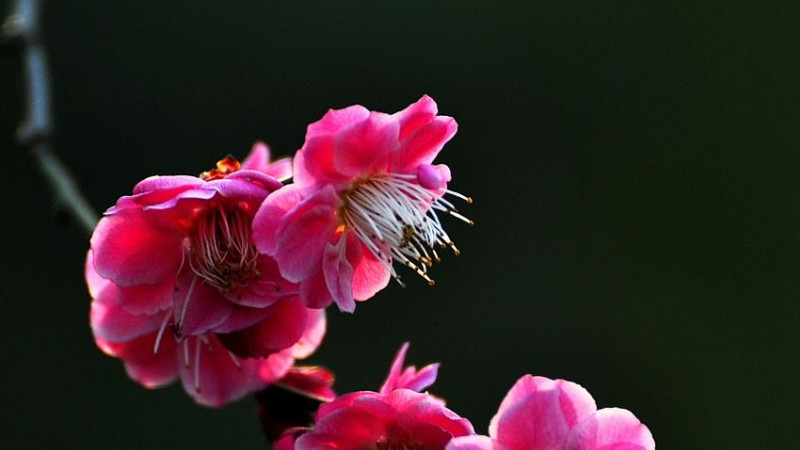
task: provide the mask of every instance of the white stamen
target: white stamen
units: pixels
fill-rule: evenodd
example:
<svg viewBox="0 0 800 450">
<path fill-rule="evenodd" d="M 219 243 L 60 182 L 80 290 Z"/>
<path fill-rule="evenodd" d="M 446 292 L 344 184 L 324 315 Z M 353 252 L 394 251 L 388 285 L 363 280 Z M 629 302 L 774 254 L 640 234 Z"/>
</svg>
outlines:
<svg viewBox="0 0 800 450">
<path fill-rule="evenodd" d="M 235 366 L 236 366 L 237 370 L 241 371 L 242 370 L 242 366 L 240 361 L 238 359 L 231 351 L 227 351 L 227 352 Z"/>
<path fill-rule="evenodd" d="M 250 217 L 242 211 L 224 209 L 220 207 L 198 220 L 197 226 L 192 232 L 189 239 L 189 264 L 193 272 L 207 284 L 221 291 L 229 292 L 258 279 L 257 267 L 259 254 L 251 240 Z"/>
<path fill-rule="evenodd" d="M 179 332 L 182 326 L 185 319 L 186 314 L 188 310 L 188 305 L 195 286 L 197 280 L 197 276 L 193 276 L 187 294 L 185 298 L 182 306 L 180 319 L 178 325 Z"/>
<path fill-rule="evenodd" d="M 154 354 L 157 354 L 162 339 L 169 320 L 173 315 L 168 313 L 165 316 L 159 329 L 154 346 L 153 351 Z"/>
<path fill-rule="evenodd" d="M 374 176 L 357 182 L 352 189 L 344 192 L 340 214 L 348 232 L 352 230 L 374 256 L 390 269 L 392 276 L 402 285 L 392 265 L 393 260 L 408 267 L 432 284 L 433 280 L 428 277 L 427 268 L 440 260 L 434 246 L 450 247 L 455 254 L 459 253 L 453 242 L 444 230 L 436 211 L 443 212 L 469 224 L 474 224 L 471 220 L 460 214 L 452 203 L 444 199 L 440 195 L 417 184 L 415 175 L 390 173 Z M 444 191 L 471 204 L 471 198 L 449 190 Z"/>
</svg>

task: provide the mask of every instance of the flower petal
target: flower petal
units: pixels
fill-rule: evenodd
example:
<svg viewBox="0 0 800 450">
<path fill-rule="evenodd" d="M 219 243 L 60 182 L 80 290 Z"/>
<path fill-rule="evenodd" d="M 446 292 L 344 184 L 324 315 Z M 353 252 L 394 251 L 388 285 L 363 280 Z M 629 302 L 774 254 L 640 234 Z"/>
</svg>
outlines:
<svg viewBox="0 0 800 450">
<path fill-rule="evenodd" d="M 438 108 L 434 100 L 427 95 L 423 95 L 418 101 L 410 105 L 404 109 L 394 114 L 400 124 L 400 139 L 404 139 L 410 134 L 415 132 L 423 126 L 431 122 L 436 116 L 438 112 Z"/>
<path fill-rule="evenodd" d="M 371 112 L 367 119 L 343 129 L 336 135 L 334 155 L 332 161 L 338 172 L 351 177 L 357 177 L 386 167 L 386 158 L 389 154 L 400 146 L 399 135 L 399 124 L 396 118 L 384 113 Z"/>
<path fill-rule="evenodd" d="M 430 386 L 435 382 L 438 372 L 439 363 L 431 364 L 424 367 L 418 372 L 414 366 L 403 368 L 405 357 L 409 344 L 407 341 L 401 347 L 396 356 L 390 369 L 389 375 L 379 391 L 381 395 L 386 395 L 396 389 L 404 388 L 419 392 Z"/>
<path fill-rule="evenodd" d="M 493 419 L 490 428 L 490 436 L 501 444 L 513 449 L 540 450 L 561 450 L 566 440 L 570 427 L 562 412 L 557 389 L 530 392 L 525 397 L 504 409 Z"/>
<path fill-rule="evenodd" d="M 329 291 L 322 268 L 321 260 L 310 275 L 300 285 L 300 297 L 303 303 L 309 308 L 326 308 L 334 301 Z"/>
<path fill-rule="evenodd" d="M 283 277 L 292 282 L 299 282 L 308 277 L 317 266 L 322 257 L 324 249 L 337 225 L 336 209 L 340 200 L 333 188 L 329 186 L 306 199 L 284 216 L 284 226 L 279 229 L 278 241 L 275 257 Z"/>
<path fill-rule="evenodd" d="M 341 311 L 352 313 L 355 309 L 355 302 L 353 296 L 353 269 L 346 256 L 346 248 L 347 236 L 340 236 L 339 242 L 335 244 L 326 244 L 323 256 L 323 263 L 322 265 L 327 288 L 331 296 Z"/>
<path fill-rule="evenodd" d="M 404 173 L 416 173 L 416 168 L 421 164 L 430 164 L 449 140 L 457 133 L 457 123 L 453 118 L 445 116 L 438 116 L 433 121 L 406 137 L 396 154 L 393 171 Z"/>
<path fill-rule="evenodd" d="M 365 120 L 369 117 L 370 113 L 367 109 L 360 105 L 354 105 L 341 109 L 329 109 L 326 113 L 320 120 L 311 124 L 307 128 L 306 137 L 308 138 L 320 135 L 325 135 L 334 134 L 351 125 Z"/>
<path fill-rule="evenodd" d="M 307 316 L 306 330 L 301 338 L 292 348 L 292 357 L 299 359 L 303 359 L 309 356 L 319 347 L 326 332 L 326 314 L 324 309 L 313 309 L 309 308 L 306 310 Z"/>
<path fill-rule="evenodd" d="M 589 393 L 578 384 L 563 380 L 553 380 L 543 377 L 538 377 L 526 375 L 519 379 L 509 391 L 501 403 L 497 413 L 490 423 L 489 435 L 496 438 L 497 434 L 497 422 L 506 410 L 526 401 L 527 396 L 537 392 L 554 390 L 558 392 L 559 404 L 561 408 L 561 414 L 570 428 L 595 412 L 596 408 L 595 402 Z"/>
<path fill-rule="evenodd" d="M 279 231 L 285 224 L 284 215 L 300 203 L 306 196 L 303 190 L 294 185 L 288 185 L 270 194 L 262 204 L 254 216 L 252 227 L 252 235 L 254 243 L 260 252 L 270 255 L 274 255 L 277 247 L 277 239 L 279 235 Z"/>
<path fill-rule="evenodd" d="M 168 277 L 159 283 L 155 284 L 144 284 L 127 287 L 119 287 L 117 291 L 117 301 L 123 309 L 132 314 L 154 314 L 169 308 L 172 304 L 176 280 L 171 277 Z"/>
<path fill-rule="evenodd" d="M 473 436 L 465 436 L 452 439 L 445 448 L 445 450 L 506 450 L 501 445 L 492 441 L 488 436 L 475 435 Z"/>
<path fill-rule="evenodd" d="M 269 358 L 239 360 L 231 357 L 227 349 L 210 333 L 206 343 L 197 338 L 186 339 L 182 345 L 187 346 L 190 362 L 188 368 L 183 362 L 182 350 L 177 358 L 181 380 L 184 388 L 197 403 L 212 407 L 219 407 L 255 391 L 262 389 L 286 373 L 291 365 L 292 359 L 287 352 L 276 353 Z"/>
<path fill-rule="evenodd" d="M 197 177 L 185 175 L 172 175 L 170 176 L 151 176 L 137 183 L 133 190 L 134 195 L 150 192 L 170 192 L 175 189 L 197 188 L 203 185 L 204 181 Z"/>
<path fill-rule="evenodd" d="M 390 269 L 387 264 L 377 259 L 369 250 L 365 249 L 361 242 L 354 233 L 348 233 L 348 258 L 354 269 L 352 284 L 353 296 L 357 301 L 364 301 L 369 299 L 388 285 L 391 275 Z M 388 249 L 385 254 L 389 254 Z"/>
<path fill-rule="evenodd" d="M 176 334 L 180 336 L 192 336 L 205 333 L 224 323 L 233 312 L 233 305 L 225 299 L 223 295 L 216 289 L 207 285 L 204 281 L 189 271 L 178 279 L 178 286 L 174 293 L 173 308 L 176 325 Z"/>
<path fill-rule="evenodd" d="M 183 231 L 163 221 L 159 221 L 158 215 L 133 210 L 102 218 L 98 224 L 91 239 L 91 244 L 96 272 L 102 277 L 106 278 L 121 286 L 130 286 L 142 284 L 156 284 L 168 277 L 175 275 L 182 256 Z"/>
<path fill-rule="evenodd" d="M 121 308 L 116 300 L 117 288 L 112 283 L 108 283 L 91 304 L 90 317 L 90 323 L 95 336 L 108 341 L 123 342 L 156 331 L 164 319 L 164 314 L 145 314 L 133 315 Z"/>
<path fill-rule="evenodd" d="M 290 347 L 300 340 L 305 331 L 307 322 L 307 311 L 298 298 L 280 301 L 266 308 L 269 312 L 266 317 L 256 324 L 247 328 L 229 333 L 218 335 L 220 342 L 229 350 L 238 356 L 245 358 L 264 357 L 276 352 Z"/>
<path fill-rule="evenodd" d="M 241 170 L 253 170 L 262 172 L 265 172 L 270 160 L 270 151 L 267 145 L 263 142 L 258 141 L 254 143 L 249 154 L 244 160 L 241 165 Z"/>
<path fill-rule="evenodd" d="M 153 352 L 157 333 L 151 333 L 123 342 L 113 342 L 104 340 L 100 338 L 96 338 L 97 345 L 107 354 L 118 357 L 122 359 L 127 373 L 132 379 L 146 387 L 151 388 L 159 387 L 169 384 L 178 377 L 178 369 L 176 363 L 176 345 L 174 339 L 163 339 L 159 346 L 158 353 Z"/>
<path fill-rule="evenodd" d="M 565 450 L 655 450 L 655 443 L 649 429 L 643 424 L 628 410 L 616 408 L 604 408 L 582 422 L 571 431 Z"/>
</svg>

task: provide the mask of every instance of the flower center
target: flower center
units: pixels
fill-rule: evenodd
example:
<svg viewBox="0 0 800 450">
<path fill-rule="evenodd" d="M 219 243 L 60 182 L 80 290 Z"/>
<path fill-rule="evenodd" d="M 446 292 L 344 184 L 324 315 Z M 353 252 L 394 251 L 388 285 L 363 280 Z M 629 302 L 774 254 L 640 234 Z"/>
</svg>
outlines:
<svg viewBox="0 0 800 450">
<path fill-rule="evenodd" d="M 190 245 L 188 259 L 192 271 L 209 285 L 221 291 L 230 292 L 257 280 L 260 275 L 257 269 L 258 252 L 251 239 L 250 218 L 242 211 L 229 211 L 219 207 L 199 219 L 196 226 L 189 236 Z"/>
<path fill-rule="evenodd" d="M 199 175 L 199 178 L 205 181 L 210 181 L 224 178 L 228 175 L 239 170 L 241 168 L 241 164 L 232 155 L 227 155 L 226 157 L 216 163 L 216 167 Z"/>
<path fill-rule="evenodd" d="M 377 175 L 356 182 L 342 194 L 342 204 L 339 213 L 346 229 L 354 232 L 375 257 L 388 265 L 394 278 L 400 282 L 399 276 L 391 265 L 394 259 L 415 271 L 432 285 L 433 281 L 427 274 L 427 268 L 441 261 L 434 247 L 449 248 L 458 256 L 458 249 L 444 230 L 436 212 L 441 211 L 472 225 L 472 221 L 460 214 L 453 204 L 442 198 L 441 194 L 431 191 L 415 183 L 417 177 L 413 175 L 390 173 Z M 449 189 L 445 192 L 471 203 L 471 199 Z"/>
</svg>

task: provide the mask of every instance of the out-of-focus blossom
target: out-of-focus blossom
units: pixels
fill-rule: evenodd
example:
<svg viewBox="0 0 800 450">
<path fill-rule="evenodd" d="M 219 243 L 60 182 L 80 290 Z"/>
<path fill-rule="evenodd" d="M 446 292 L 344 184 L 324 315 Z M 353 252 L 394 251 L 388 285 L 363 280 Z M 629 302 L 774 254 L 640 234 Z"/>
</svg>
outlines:
<svg viewBox="0 0 800 450">
<path fill-rule="evenodd" d="M 416 392 L 428 387 L 435 381 L 437 364 L 429 365 L 418 371 L 412 367 L 402 369 L 404 357 L 409 344 L 404 344 L 398 353 L 380 392 L 361 391 L 343 395 L 328 403 L 322 404 L 319 408 L 313 428 L 293 428 L 286 430 L 274 447 L 280 450 L 341 449 L 373 449 L 377 450 L 400 449 L 442 449 L 453 437 L 473 435 L 474 431 L 470 422 L 448 409 L 442 400 L 425 393 Z"/>
<path fill-rule="evenodd" d="M 488 436 L 473 436 L 454 439 L 447 447 L 448 450 L 652 450 L 656 447 L 651 432 L 630 411 L 617 408 L 605 408 L 598 411 L 591 395 L 579 385 L 568 381 L 526 375 L 516 382 L 503 400 L 497 413 L 491 421 Z"/>
<path fill-rule="evenodd" d="M 442 197 L 447 193 L 471 203 L 469 198 L 446 189 L 451 177 L 449 168 L 444 165 L 432 165 L 434 158 L 455 133 L 458 125 L 451 117 L 438 116 L 436 103 L 426 95 L 417 102 L 395 114 L 372 112 L 359 105 L 329 111 L 322 119 L 308 126 L 305 143 L 295 157 L 294 184 L 271 195 L 258 212 L 253 223 L 254 237 L 260 251 L 276 258 L 282 275 L 288 280 L 301 283 L 301 298 L 307 306 L 322 308 L 335 301 L 341 310 L 351 312 L 355 309 L 355 300 L 367 300 L 386 285 L 391 275 L 399 280 L 392 263 L 396 261 L 408 267 L 433 284 L 426 269 L 439 259 L 436 247 L 457 249 L 442 227 L 437 211 L 454 216 L 468 223 L 473 223 L 457 212 L 453 204 Z"/>
<path fill-rule="evenodd" d="M 313 352 L 325 333 L 324 313 L 306 308 L 298 298 L 298 286 L 282 278 L 273 258 L 258 253 L 251 237 L 251 219 L 268 194 L 282 186 L 273 176 L 287 177 L 288 162 L 269 164 L 266 146 L 258 143 L 242 165 L 230 156 L 220 161 L 215 168 L 196 177 L 186 176 L 151 177 L 139 183 L 131 196 L 121 197 L 96 227 L 87 259 L 86 278 L 92 298 L 91 324 L 98 345 L 107 353 L 122 359 L 130 376 L 145 386 L 160 386 L 180 376 L 186 389 L 201 404 L 218 406 L 283 377 L 296 357 L 304 357 Z"/>
</svg>

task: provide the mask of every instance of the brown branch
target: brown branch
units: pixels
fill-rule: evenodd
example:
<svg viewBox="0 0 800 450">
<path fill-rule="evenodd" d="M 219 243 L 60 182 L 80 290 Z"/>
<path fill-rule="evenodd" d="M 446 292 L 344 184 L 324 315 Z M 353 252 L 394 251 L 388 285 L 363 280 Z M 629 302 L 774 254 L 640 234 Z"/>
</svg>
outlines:
<svg viewBox="0 0 800 450">
<path fill-rule="evenodd" d="M 17 141 L 20 146 L 29 148 L 39 168 L 51 187 L 57 212 L 70 216 L 90 235 L 98 220 L 97 214 L 92 208 L 77 186 L 71 173 L 54 152 L 52 144 L 53 128 L 50 88 L 47 57 L 42 43 L 39 23 L 40 11 L 40 2 L 36 0 L 15 0 L 8 16 L 2 25 L 6 44 L 16 49 L 19 53 L 22 61 L 25 89 L 25 116 L 17 134 Z"/>
</svg>

